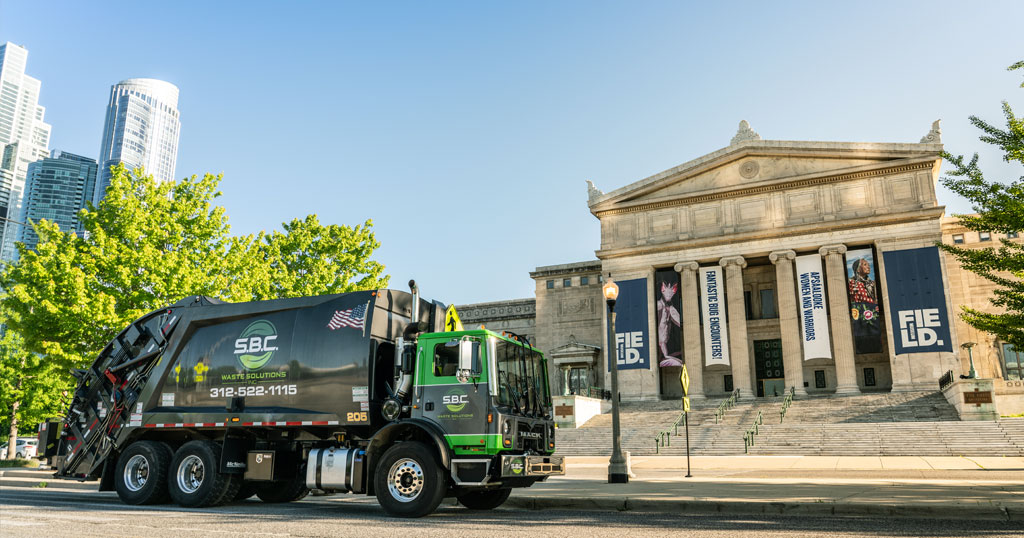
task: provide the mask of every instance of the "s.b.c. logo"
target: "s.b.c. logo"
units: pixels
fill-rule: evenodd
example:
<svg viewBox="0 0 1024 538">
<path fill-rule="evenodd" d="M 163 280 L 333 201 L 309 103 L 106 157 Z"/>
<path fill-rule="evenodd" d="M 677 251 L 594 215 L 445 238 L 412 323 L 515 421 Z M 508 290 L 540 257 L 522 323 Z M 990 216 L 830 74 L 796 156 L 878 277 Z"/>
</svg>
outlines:
<svg viewBox="0 0 1024 538">
<path fill-rule="evenodd" d="M 467 394 L 463 390 L 455 388 L 449 391 L 443 397 L 442 402 L 450 412 L 455 413 L 462 411 L 468 400 Z"/>
<path fill-rule="evenodd" d="M 258 320 L 249 325 L 234 342 L 234 352 L 241 366 L 249 371 L 259 370 L 269 362 L 278 348 L 275 344 L 278 336 L 275 326 L 271 322 L 264 320 Z"/>
</svg>

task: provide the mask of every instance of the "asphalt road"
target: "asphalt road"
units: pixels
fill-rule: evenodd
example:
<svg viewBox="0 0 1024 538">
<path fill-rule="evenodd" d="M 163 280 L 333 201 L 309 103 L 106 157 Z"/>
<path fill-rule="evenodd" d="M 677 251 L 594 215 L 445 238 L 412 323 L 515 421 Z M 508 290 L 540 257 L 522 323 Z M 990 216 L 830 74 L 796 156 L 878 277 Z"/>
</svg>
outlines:
<svg viewBox="0 0 1024 538">
<path fill-rule="evenodd" d="M 22 537 L 89 536 L 134 536 L 155 537 L 284 536 L 434 537 L 557 536 L 584 535 L 588 538 L 678 535 L 693 537 L 828 536 L 942 536 L 1021 537 L 1024 533 L 1022 522 L 973 520 L 788 517 L 762 516 L 690 516 L 653 513 L 546 510 L 540 511 L 501 509 L 489 512 L 472 512 L 447 502 L 433 515 L 417 520 L 389 519 L 371 497 L 345 495 L 309 498 L 296 504 L 270 505 L 253 500 L 210 509 L 186 509 L 171 505 L 136 507 L 124 505 L 111 493 L 57 489 L 6 488 L 0 489 L 0 536 Z"/>
</svg>

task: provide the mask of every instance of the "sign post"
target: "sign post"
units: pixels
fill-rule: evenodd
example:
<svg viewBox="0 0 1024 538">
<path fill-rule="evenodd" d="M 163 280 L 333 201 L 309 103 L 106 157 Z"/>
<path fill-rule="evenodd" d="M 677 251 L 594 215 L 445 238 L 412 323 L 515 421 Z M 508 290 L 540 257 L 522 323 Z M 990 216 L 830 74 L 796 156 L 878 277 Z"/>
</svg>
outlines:
<svg viewBox="0 0 1024 538">
<path fill-rule="evenodd" d="M 681 370 L 680 379 L 683 391 L 683 396 L 682 400 L 684 416 L 684 426 L 686 439 L 687 457 L 687 473 L 686 477 L 692 477 L 690 466 L 690 447 L 688 431 L 688 413 L 690 409 L 690 401 L 688 395 L 688 389 L 690 384 L 690 380 L 687 368 L 684 363 Z"/>
</svg>

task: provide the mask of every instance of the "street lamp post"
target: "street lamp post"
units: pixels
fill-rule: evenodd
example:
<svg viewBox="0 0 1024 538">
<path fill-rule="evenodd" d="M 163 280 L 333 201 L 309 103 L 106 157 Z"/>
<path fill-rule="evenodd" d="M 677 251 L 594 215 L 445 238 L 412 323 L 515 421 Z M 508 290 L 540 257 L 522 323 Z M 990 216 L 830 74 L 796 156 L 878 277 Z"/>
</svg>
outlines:
<svg viewBox="0 0 1024 538">
<path fill-rule="evenodd" d="M 611 365 L 612 421 L 612 427 L 613 447 L 608 469 L 608 483 L 628 483 L 628 471 L 625 459 L 622 452 L 621 443 L 618 380 L 617 345 L 616 346 L 614 325 L 615 321 L 614 308 L 619 291 L 617 286 L 609 277 L 603 288 L 604 294 L 608 308 L 608 355 Z"/>
<path fill-rule="evenodd" d="M 969 356 L 969 371 L 967 377 L 969 379 L 977 379 L 977 374 L 973 360 L 972 348 L 978 344 L 971 342 L 966 342 L 961 345 L 961 347 L 967 349 Z"/>
</svg>

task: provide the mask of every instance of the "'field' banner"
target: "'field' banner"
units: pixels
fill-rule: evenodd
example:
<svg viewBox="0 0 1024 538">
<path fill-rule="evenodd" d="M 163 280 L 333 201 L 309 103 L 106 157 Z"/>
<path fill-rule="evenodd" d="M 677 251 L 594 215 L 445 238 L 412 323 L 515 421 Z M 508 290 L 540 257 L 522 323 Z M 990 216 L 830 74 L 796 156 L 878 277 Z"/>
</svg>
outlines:
<svg viewBox="0 0 1024 538">
<path fill-rule="evenodd" d="M 822 270 L 821 256 L 816 253 L 797 257 L 796 264 L 799 315 L 803 348 L 803 356 L 804 360 L 823 358 L 832 359 L 828 322 L 828 314 L 826 305 L 825 286 Z"/>
<path fill-rule="evenodd" d="M 726 318 L 725 286 L 722 267 L 717 267 L 699 268 L 699 275 L 702 317 L 705 349 L 704 351 L 705 361 L 708 366 L 720 364 L 725 366 L 730 364 L 728 334 Z"/>
<path fill-rule="evenodd" d="M 615 335 L 617 351 L 618 370 L 643 369 L 650 369 L 649 356 L 647 347 L 648 333 L 648 312 L 647 279 L 635 279 L 618 282 L 619 293 L 615 308 Z M 610 361 L 608 367 L 610 372 Z"/>
<path fill-rule="evenodd" d="M 953 351 L 939 256 L 937 247 L 922 248 L 883 252 L 891 321 L 895 336 L 895 354 L 946 351 Z"/>
</svg>

